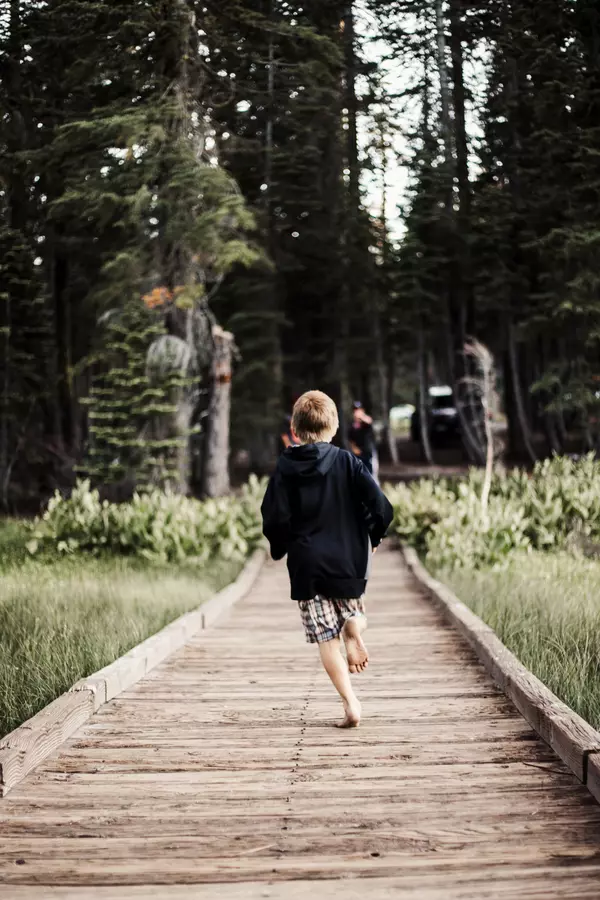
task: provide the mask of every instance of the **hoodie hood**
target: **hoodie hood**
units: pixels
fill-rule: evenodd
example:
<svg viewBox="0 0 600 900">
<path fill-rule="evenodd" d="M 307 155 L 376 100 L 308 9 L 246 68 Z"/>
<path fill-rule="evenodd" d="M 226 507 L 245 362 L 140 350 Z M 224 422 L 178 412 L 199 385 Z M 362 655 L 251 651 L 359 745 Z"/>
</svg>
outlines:
<svg viewBox="0 0 600 900">
<path fill-rule="evenodd" d="M 332 466 L 339 452 L 338 448 L 326 442 L 320 442 L 315 444 L 302 445 L 288 448 L 281 456 L 278 463 L 280 472 L 283 476 L 308 477 L 313 477 L 317 474 L 325 475 Z"/>
</svg>

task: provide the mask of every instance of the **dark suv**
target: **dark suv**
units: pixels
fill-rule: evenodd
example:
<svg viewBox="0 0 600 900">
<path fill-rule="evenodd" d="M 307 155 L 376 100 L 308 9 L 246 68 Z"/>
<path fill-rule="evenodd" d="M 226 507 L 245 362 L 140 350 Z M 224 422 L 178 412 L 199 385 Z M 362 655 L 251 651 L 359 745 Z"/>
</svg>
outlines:
<svg viewBox="0 0 600 900">
<path fill-rule="evenodd" d="M 459 419 L 452 390 L 448 385 L 429 388 L 428 419 L 429 433 L 432 443 L 437 444 L 447 443 L 456 439 L 460 432 Z M 418 398 L 417 396 L 416 409 L 411 418 L 411 439 L 415 442 L 420 442 L 421 438 L 420 425 L 420 417 L 418 407 Z"/>
</svg>

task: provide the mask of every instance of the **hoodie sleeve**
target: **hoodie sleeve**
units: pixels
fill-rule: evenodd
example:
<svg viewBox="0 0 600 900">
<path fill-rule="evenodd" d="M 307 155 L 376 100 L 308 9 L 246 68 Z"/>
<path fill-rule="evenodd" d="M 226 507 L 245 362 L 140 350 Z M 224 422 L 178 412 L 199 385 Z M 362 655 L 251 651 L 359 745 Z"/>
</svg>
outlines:
<svg viewBox="0 0 600 900">
<path fill-rule="evenodd" d="M 274 560 L 280 560 L 286 555 L 289 541 L 291 515 L 287 493 L 280 474 L 276 472 L 270 479 L 261 508 L 263 524 L 263 533 L 269 542 L 271 555 Z"/>
<path fill-rule="evenodd" d="M 354 481 L 358 498 L 364 507 L 372 545 L 374 548 L 380 544 L 393 520 L 393 508 L 385 495 L 360 459 L 353 458 L 354 476 Z"/>
</svg>

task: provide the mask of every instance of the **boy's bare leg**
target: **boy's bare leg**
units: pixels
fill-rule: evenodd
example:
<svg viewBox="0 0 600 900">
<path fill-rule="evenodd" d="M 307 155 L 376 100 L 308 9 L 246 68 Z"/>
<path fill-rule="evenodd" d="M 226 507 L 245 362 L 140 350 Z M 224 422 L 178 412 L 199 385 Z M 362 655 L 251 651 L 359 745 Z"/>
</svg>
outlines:
<svg viewBox="0 0 600 900">
<path fill-rule="evenodd" d="M 361 706 L 354 692 L 351 682 L 348 666 L 341 652 L 341 642 L 339 638 L 334 638 L 333 640 L 322 642 L 318 644 L 323 665 L 334 686 L 342 698 L 345 712 L 345 717 L 338 727 L 359 727 L 361 712 Z"/>
<path fill-rule="evenodd" d="M 368 666 L 369 656 L 368 651 L 362 639 L 361 635 L 367 626 L 367 617 L 363 614 L 353 616 L 346 620 L 342 633 L 344 640 L 348 662 L 349 670 L 352 673 L 360 673 Z"/>
</svg>

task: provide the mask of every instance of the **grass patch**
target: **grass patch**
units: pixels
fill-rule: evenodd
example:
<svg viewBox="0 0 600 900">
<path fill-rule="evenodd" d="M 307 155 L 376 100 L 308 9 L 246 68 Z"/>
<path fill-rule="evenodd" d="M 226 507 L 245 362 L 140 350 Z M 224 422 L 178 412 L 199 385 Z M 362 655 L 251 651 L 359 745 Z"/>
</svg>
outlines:
<svg viewBox="0 0 600 900">
<path fill-rule="evenodd" d="M 196 607 L 236 577 L 242 563 L 220 559 L 199 569 L 182 566 L 159 567 L 137 559 L 84 557 L 77 555 L 55 559 L 29 559 L 24 547 L 24 530 L 20 522 L 0 521 L 0 736 L 9 732 L 65 691 L 76 681 L 105 666 L 180 615 Z"/>
<path fill-rule="evenodd" d="M 534 553 L 513 556 L 505 569 L 438 571 L 437 576 L 451 586 L 460 599 L 493 628 L 506 646 L 561 699 L 596 728 L 600 730 L 600 561 L 577 558 L 565 552 L 552 554 Z"/>
</svg>

